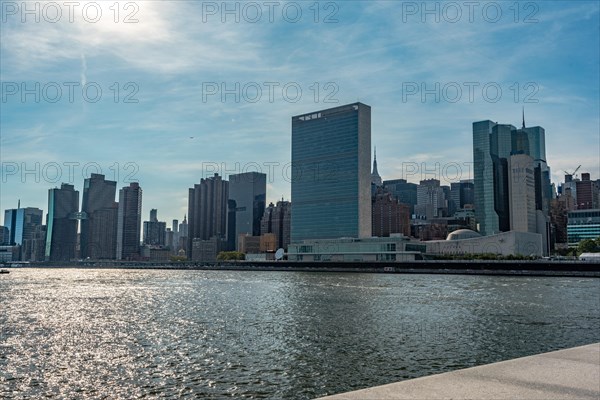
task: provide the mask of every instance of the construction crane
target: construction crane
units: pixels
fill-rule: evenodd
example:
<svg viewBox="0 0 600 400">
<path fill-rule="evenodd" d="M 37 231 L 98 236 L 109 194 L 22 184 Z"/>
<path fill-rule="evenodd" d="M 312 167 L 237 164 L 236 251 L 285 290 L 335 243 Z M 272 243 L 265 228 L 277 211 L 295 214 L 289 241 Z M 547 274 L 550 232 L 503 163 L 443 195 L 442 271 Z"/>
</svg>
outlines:
<svg viewBox="0 0 600 400">
<path fill-rule="evenodd" d="M 565 170 L 563 171 L 568 175 L 569 175 L 573 177 L 576 177 L 576 173 L 578 172 L 581 167 L 581 165 L 580 165 L 571 173 Z"/>
</svg>

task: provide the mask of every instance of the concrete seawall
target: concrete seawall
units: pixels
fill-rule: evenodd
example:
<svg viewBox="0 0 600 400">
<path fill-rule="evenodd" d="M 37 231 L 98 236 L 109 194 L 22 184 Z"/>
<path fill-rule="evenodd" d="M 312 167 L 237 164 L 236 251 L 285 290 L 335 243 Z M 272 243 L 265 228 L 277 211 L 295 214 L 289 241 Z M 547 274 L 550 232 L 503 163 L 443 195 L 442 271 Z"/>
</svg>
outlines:
<svg viewBox="0 0 600 400">
<path fill-rule="evenodd" d="M 551 400 L 600 399 L 600 343 L 562 350 L 445 373 L 400 382 L 321 398 L 320 400 L 440 400 L 444 399 L 513 400 Z"/>
<path fill-rule="evenodd" d="M 180 262 L 116 261 L 112 260 L 96 261 L 88 261 L 53 263 L 30 263 L 22 266 L 42 268 L 46 267 L 55 268 L 101 268 L 146 269 L 201 270 L 279 271 L 334 272 L 368 273 L 433 274 L 504 275 L 581 277 L 600 277 L 600 264 L 591 262 L 563 261 L 482 261 L 424 261 L 402 262 L 303 262 L 277 261 L 255 262 L 245 261 L 212 263 L 190 262 Z"/>
</svg>

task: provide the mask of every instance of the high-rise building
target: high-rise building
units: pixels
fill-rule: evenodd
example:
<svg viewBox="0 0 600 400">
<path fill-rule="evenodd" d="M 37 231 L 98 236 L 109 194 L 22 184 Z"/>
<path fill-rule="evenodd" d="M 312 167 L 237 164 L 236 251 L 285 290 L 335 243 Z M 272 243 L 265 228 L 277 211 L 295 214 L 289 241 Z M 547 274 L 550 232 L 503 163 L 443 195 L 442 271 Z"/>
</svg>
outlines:
<svg viewBox="0 0 600 400">
<path fill-rule="evenodd" d="M 157 213 L 157 209 L 151 209 L 150 212 L 150 217 L 149 221 L 152 222 L 158 222 Z"/>
<path fill-rule="evenodd" d="M 533 160 L 536 225 L 535 232 L 542 235 L 543 250 L 541 254 L 548 254 L 551 246 L 549 210 L 553 191 L 550 179 L 550 169 L 546 163 L 545 142 L 545 130 L 540 127 L 525 127 L 524 117 L 521 130 L 511 125 L 498 124 L 488 120 L 473 123 L 474 188 L 475 211 L 479 232 L 484 235 L 490 235 L 511 230 L 511 219 L 509 185 L 509 164 L 511 155 L 522 154 L 530 156 Z"/>
<path fill-rule="evenodd" d="M 393 195 L 400 202 L 409 206 L 409 211 L 411 215 L 414 214 L 414 208 L 417 203 L 417 184 L 408 182 L 404 179 L 397 179 L 393 180 L 389 180 L 383 181 L 383 186 L 385 190 Z"/>
<path fill-rule="evenodd" d="M 15 244 L 15 236 L 17 216 L 17 211 L 20 207 L 20 201 L 17 209 L 9 209 L 5 210 L 4 217 L 4 226 L 8 231 L 6 236 L 4 240 L 5 240 L 6 244 L 11 246 Z"/>
<path fill-rule="evenodd" d="M 292 117 L 292 163 L 291 176 L 292 212 L 291 239 L 293 243 L 308 239 L 321 239 L 347 237 L 371 237 L 371 184 L 370 161 L 371 137 L 371 107 L 361 103 L 355 103 L 338 107 Z"/>
<path fill-rule="evenodd" d="M 274 234 L 276 238 L 276 244 L 277 248 L 283 248 L 287 250 L 288 245 L 290 244 L 291 232 L 291 202 L 282 200 L 275 205 L 272 203 L 266 208 L 261 222 L 261 235 Z"/>
<path fill-rule="evenodd" d="M 444 217 L 447 216 L 448 207 L 444 190 L 440 185 L 440 181 L 435 179 L 421 180 L 417 188 L 417 204 L 415 208 L 415 214 L 423 218 L 430 220 L 434 218 Z"/>
<path fill-rule="evenodd" d="M 227 237 L 229 250 L 235 250 L 238 246 L 238 237 L 243 234 L 253 236 L 260 236 L 260 222 L 265 210 L 266 196 L 266 174 L 255 172 L 245 172 L 247 173 L 234 174 L 229 176 L 229 193 L 227 223 Z"/>
<path fill-rule="evenodd" d="M 529 232 L 536 232 L 535 184 L 533 158 L 525 154 L 515 154 L 510 157 L 509 168 L 509 194 L 510 202 L 509 206 L 510 214 L 510 227 L 512 231 Z"/>
<path fill-rule="evenodd" d="M 79 197 L 79 192 L 75 190 L 73 185 L 63 183 L 60 188 L 49 189 L 48 204 L 47 231 L 46 235 L 45 258 L 48 261 L 68 261 L 76 257 L 78 221 Z"/>
<path fill-rule="evenodd" d="M 410 220 L 409 207 L 399 202 L 392 194 L 387 192 L 380 187 L 372 199 L 372 235 L 378 237 L 388 237 L 392 234 L 396 233 L 400 233 L 406 236 L 410 236 Z"/>
<path fill-rule="evenodd" d="M 44 261 L 45 257 L 46 228 L 45 225 L 38 225 L 35 229 L 31 238 L 23 240 L 21 255 L 21 261 Z"/>
<path fill-rule="evenodd" d="M 83 196 L 81 209 L 83 216 L 81 223 L 80 242 L 81 258 L 102 259 L 114 259 L 116 254 L 117 230 L 117 223 L 118 206 L 115 202 L 116 186 L 116 181 L 105 181 L 105 176 L 100 174 L 91 174 L 91 177 L 84 180 Z"/>
<path fill-rule="evenodd" d="M 117 234 L 116 257 L 120 260 L 134 260 L 140 258 L 140 247 L 142 200 L 142 190 L 137 182 L 133 182 L 128 186 L 123 187 L 119 192 L 119 196 L 117 226 Z"/>
<path fill-rule="evenodd" d="M 376 156 L 376 150 L 375 148 L 374 153 L 373 166 L 371 176 L 371 183 L 377 187 L 382 186 L 382 179 L 378 172 Z"/>
<path fill-rule="evenodd" d="M 187 215 L 184 215 L 184 219 L 183 219 L 182 223 L 179 224 L 178 231 L 177 251 L 186 251 L 187 247 L 188 230 Z"/>
<path fill-rule="evenodd" d="M 21 208 L 20 206 L 16 209 L 5 210 L 4 224 L 9 229 L 8 240 L 10 245 L 23 245 L 24 240 L 31 239 L 37 227 L 42 225 L 43 215 L 43 211 L 40 209 L 31 207 Z"/>
<path fill-rule="evenodd" d="M 227 209 L 229 194 L 229 182 L 224 180 L 217 173 L 213 177 L 203 178 L 200 183 L 189 189 L 188 214 L 190 217 L 188 224 L 187 248 L 186 252 L 189 259 L 200 259 L 195 257 L 201 255 L 206 259 L 206 250 L 199 251 L 197 255 L 193 253 L 193 244 L 194 240 L 207 241 L 213 238 L 218 238 L 211 243 L 218 245 L 209 247 L 218 251 L 226 239 L 227 227 Z"/>
<path fill-rule="evenodd" d="M 598 190 L 596 186 L 596 181 L 590 180 L 590 173 L 581 173 L 581 181 L 576 181 L 576 193 L 577 209 L 583 210 L 584 209 L 595 209 L 600 207 L 598 196 Z"/>
<path fill-rule="evenodd" d="M 473 206 L 474 202 L 474 195 L 473 180 L 462 180 L 459 182 L 455 182 L 451 183 L 450 188 L 450 196 L 448 200 L 452 201 L 453 204 L 456 210 L 464 209 L 466 205 L 467 206 Z"/>
<path fill-rule="evenodd" d="M 171 227 L 172 235 L 172 240 L 170 245 L 172 250 L 176 253 L 179 249 L 178 244 L 179 246 L 179 233 L 178 229 L 179 227 L 179 223 L 177 219 L 173 219 L 172 222 L 172 229 Z"/>
<path fill-rule="evenodd" d="M 162 222 L 158 221 L 156 208 L 150 211 L 150 221 L 143 221 L 143 242 L 145 245 L 160 246 L 164 246 L 166 243 L 166 222 Z"/>
<path fill-rule="evenodd" d="M 9 245 L 10 237 L 10 233 L 9 229 L 5 226 L 0 226 L 0 246 Z"/>
</svg>

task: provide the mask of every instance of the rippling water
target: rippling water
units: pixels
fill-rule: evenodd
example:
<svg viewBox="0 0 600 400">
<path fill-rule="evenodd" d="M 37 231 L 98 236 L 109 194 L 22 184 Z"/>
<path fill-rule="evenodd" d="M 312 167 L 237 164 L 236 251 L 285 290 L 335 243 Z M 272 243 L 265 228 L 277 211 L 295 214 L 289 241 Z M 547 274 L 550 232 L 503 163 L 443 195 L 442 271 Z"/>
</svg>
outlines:
<svg viewBox="0 0 600 400">
<path fill-rule="evenodd" d="M 339 274 L 294 272 L 20 269 L 0 277 L 0 398 L 178 398 L 273 398 L 306 399 L 563 348 L 600 341 L 600 279 L 432 275 Z"/>
</svg>

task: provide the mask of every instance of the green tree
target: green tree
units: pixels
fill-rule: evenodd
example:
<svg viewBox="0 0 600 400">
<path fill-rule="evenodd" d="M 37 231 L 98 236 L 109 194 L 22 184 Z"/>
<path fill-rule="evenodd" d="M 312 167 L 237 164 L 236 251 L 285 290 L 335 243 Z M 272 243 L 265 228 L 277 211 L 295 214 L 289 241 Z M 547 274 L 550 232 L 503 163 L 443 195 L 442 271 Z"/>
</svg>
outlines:
<svg viewBox="0 0 600 400">
<path fill-rule="evenodd" d="M 586 239 L 579 242 L 577 249 L 578 254 L 584 253 L 588 253 L 599 252 L 600 250 L 600 245 L 598 237 L 597 239 Z"/>
</svg>

